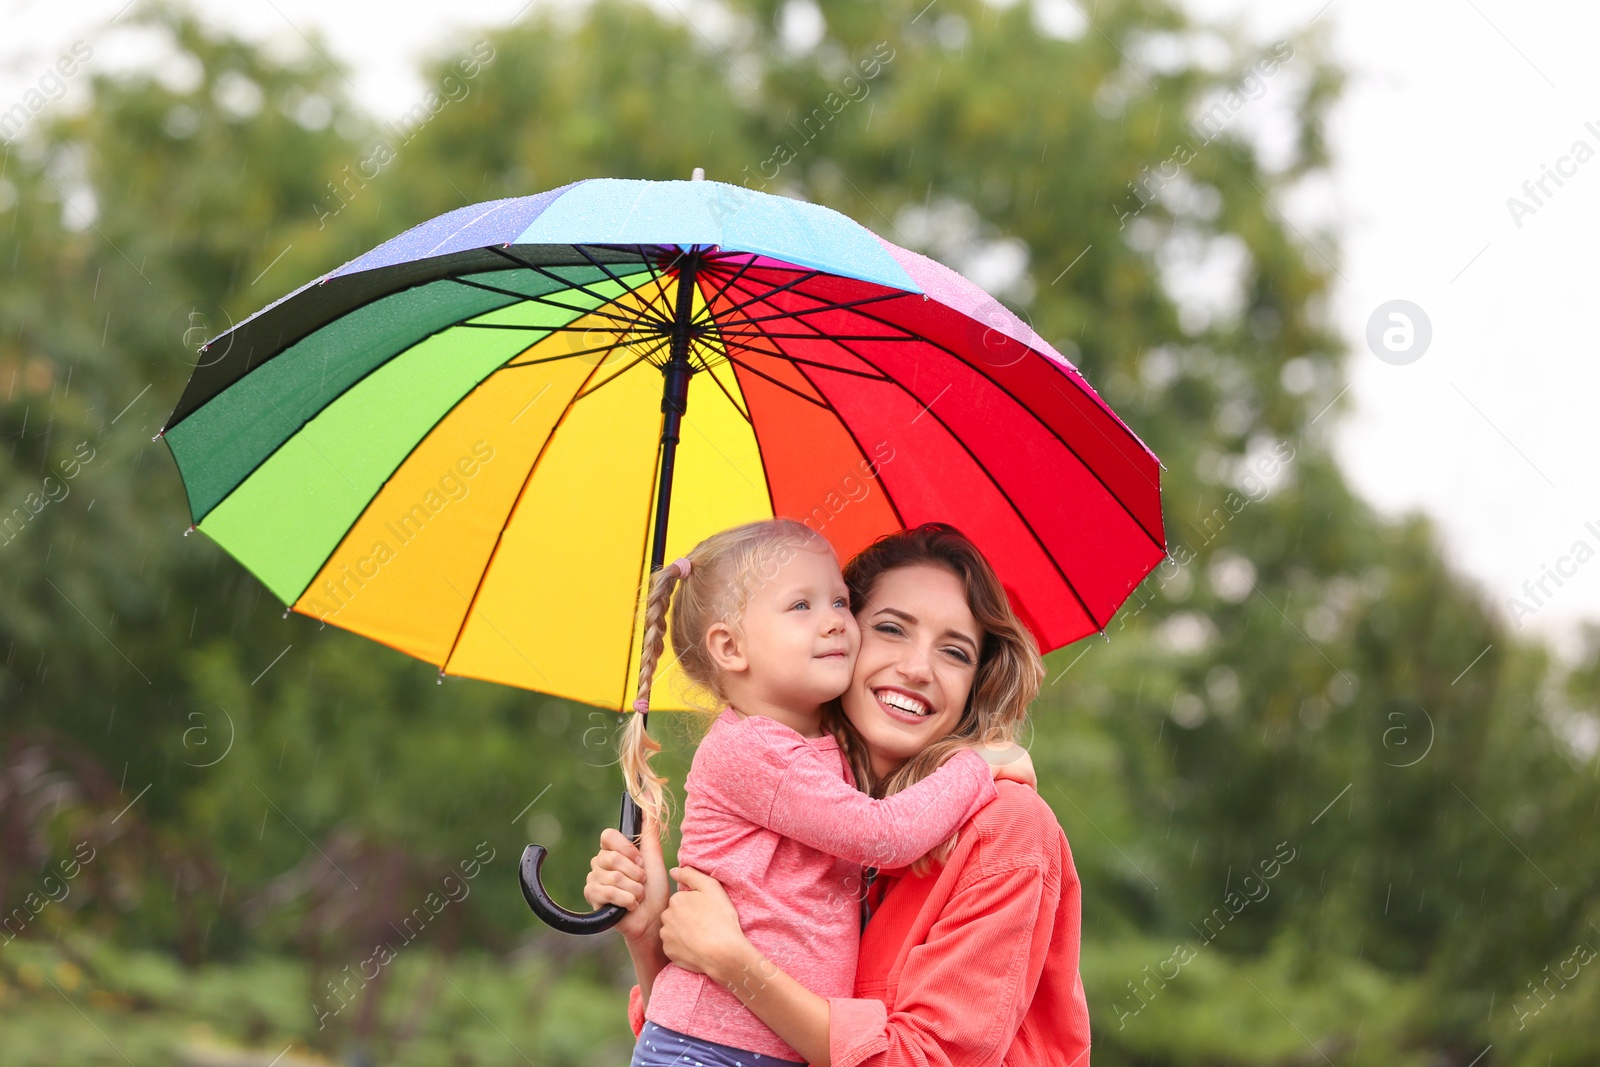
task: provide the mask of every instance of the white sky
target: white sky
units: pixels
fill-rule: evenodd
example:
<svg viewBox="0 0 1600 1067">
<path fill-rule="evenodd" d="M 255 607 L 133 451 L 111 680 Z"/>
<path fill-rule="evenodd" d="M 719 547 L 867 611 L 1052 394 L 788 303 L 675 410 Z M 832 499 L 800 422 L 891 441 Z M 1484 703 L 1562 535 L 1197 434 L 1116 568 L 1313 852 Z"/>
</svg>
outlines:
<svg viewBox="0 0 1600 1067">
<path fill-rule="evenodd" d="M 1578 620 L 1600 618 L 1600 495 L 1583 439 L 1600 386 L 1592 329 L 1600 272 L 1600 69 L 1590 53 L 1600 34 L 1600 6 L 1550 0 L 1330 0 L 1185 0 L 1201 18 L 1237 22 L 1265 45 L 1316 20 L 1351 76 L 1331 129 L 1335 169 L 1332 183 L 1278 200 L 1299 230 L 1335 229 L 1342 245 L 1333 315 L 1349 346 L 1347 409 L 1329 416 L 1337 454 L 1357 489 L 1385 515 L 1419 509 L 1436 519 L 1451 559 L 1510 614 L 1505 602 L 1583 540 L 1596 552 L 1525 624 L 1567 645 Z M 194 0 L 211 19 L 249 37 L 296 49 L 315 27 L 365 105 L 389 118 L 419 99 L 425 88 L 413 71 L 422 57 L 468 40 L 474 27 L 504 25 L 524 10 L 526 0 L 481 0 L 473 5 L 313 0 Z M 78 37 L 92 40 L 94 70 L 149 59 L 149 42 L 125 33 L 97 31 L 126 0 L 76 0 L 69 10 L 46 0 L 0 0 L 0 112 L 11 106 Z M 1367 320 L 1376 307 L 1395 298 L 1409 300 L 1427 312 L 1434 333 L 1427 353 L 1408 365 L 1385 364 L 1365 347 Z M 1518 227 L 1506 204 L 1581 141 L 1596 154 L 1571 172 Z M 1276 80 L 1240 121 L 1271 141 L 1271 108 L 1293 79 Z M 1080 16 L 1061 7 L 1072 0 L 1035 0 L 1048 23 L 1069 29 Z M 80 86 L 53 107 L 71 107 Z"/>
</svg>

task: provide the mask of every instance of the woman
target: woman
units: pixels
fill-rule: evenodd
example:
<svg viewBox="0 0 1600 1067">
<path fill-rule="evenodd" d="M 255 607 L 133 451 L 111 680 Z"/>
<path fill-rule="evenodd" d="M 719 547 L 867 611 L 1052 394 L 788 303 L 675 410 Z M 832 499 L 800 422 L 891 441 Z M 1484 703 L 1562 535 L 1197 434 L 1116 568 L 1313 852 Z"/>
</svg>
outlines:
<svg viewBox="0 0 1600 1067">
<path fill-rule="evenodd" d="M 645 832 L 643 852 L 613 830 L 607 830 L 584 893 L 593 905 L 617 903 L 630 911 L 620 925 L 641 983 L 630 996 L 630 1020 L 638 1034 L 652 981 L 668 959 L 721 981 L 781 1039 L 819 1067 L 1010 1064 L 1087 1065 L 1088 1015 L 1078 971 L 1080 889 L 1065 838 L 1050 808 L 1031 789 L 998 782 L 999 798 L 977 812 L 951 840 L 908 870 L 882 873 L 871 886 L 853 999 L 822 999 L 796 983 L 745 939 L 721 885 L 689 867 L 670 872 L 684 888 L 669 898 L 657 834 Z M 1012 740 L 1044 673 L 1036 647 L 1012 611 L 996 575 L 971 542 L 951 526 L 929 524 L 876 541 L 851 561 L 845 571 L 863 642 L 835 732 L 858 783 L 874 783 L 873 794 L 886 796 L 925 776 L 960 746 Z"/>
</svg>

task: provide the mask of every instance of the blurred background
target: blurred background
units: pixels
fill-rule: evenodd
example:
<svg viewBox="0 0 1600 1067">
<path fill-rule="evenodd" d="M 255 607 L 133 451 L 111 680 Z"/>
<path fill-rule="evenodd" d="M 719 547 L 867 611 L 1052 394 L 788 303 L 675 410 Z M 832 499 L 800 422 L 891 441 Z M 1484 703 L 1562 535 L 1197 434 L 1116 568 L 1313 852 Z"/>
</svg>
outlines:
<svg viewBox="0 0 1600 1067">
<path fill-rule="evenodd" d="M 616 808 L 615 714 L 458 678 L 296 615 L 188 524 L 182 487 L 158 431 L 206 340 L 278 297 L 416 223 L 466 203 L 541 191 L 581 177 L 712 178 L 825 203 L 989 287 L 1069 357 L 1163 459 L 1169 561 L 1152 573 L 1101 636 L 1053 653 L 1028 743 L 1083 880 L 1083 971 L 1099 1065 L 1572 1065 L 1600 1063 L 1600 627 L 1600 519 L 1584 427 L 1597 368 L 1590 355 L 1600 111 L 1591 110 L 1593 11 L 1436 2 L 1393 13 L 1357 3 L 764 0 L 484 4 L 480 10 L 262 3 L 9 5 L 0 108 L 0 1030 L 0 1064 L 582 1064 L 626 1062 L 628 962 L 615 937 L 566 938 L 534 923 L 512 875 L 526 841 L 553 846 L 547 885 L 576 905 L 589 855 Z M 687 716 L 661 724 L 679 786 L 698 726 Z M 845 96 L 844 76 L 870 56 L 880 70 Z"/>
</svg>

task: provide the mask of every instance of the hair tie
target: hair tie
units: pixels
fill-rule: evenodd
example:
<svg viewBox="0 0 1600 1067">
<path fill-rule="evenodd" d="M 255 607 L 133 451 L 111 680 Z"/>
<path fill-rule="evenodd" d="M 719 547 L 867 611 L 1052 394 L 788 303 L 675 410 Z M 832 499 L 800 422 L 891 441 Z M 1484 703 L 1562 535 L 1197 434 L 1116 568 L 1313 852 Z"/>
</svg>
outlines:
<svg viewBox="0 0 1600 1067">
<path fill-rule="evenodd" d="M 633 704 L 633 709 L 637 712 L 644 714 L 649 711 L 649 701 L 648 697 L 642 697 L 635 700 Z"/>
<path fill-rule="evenodd" d="M 681 579 L 688 579 L 691 569 L 691 560 L 687 557 L 680 557 L 671 565 L 677 568 Z"/>
</svg>

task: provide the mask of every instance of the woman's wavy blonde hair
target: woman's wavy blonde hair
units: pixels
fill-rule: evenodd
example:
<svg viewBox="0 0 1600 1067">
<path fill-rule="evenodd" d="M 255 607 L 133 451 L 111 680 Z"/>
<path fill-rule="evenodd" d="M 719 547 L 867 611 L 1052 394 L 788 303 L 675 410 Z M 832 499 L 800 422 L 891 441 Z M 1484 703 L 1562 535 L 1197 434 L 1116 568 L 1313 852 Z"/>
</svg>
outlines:
<svg viewBox="0 0 1600 1067">
<path fill-rule="evenodd" d="M 822 535 L 799 521 L 773 518 L 726 529 L 703 540 L 688 554 L 689 574 L 684 577 L 673 563 L 652 574 L 644 600 L 644 630 L 636 708 L 646 707 L 668 631 L 679 669 L 692 685 L 691 699 L 709 713 L 726 704 L 722 680 L 707 648 L 706 636 L 713 623 L 726 622 L 737 630 L 752 593 L 762 584 L 774 580 L 779 568 L 800 549 L 821 547 L 832 553 L 832 546 Z M 668 780 L 651 770 L 650 760 L 662 747 L 645 729 L 645 716 L 636 713 L 630 718 L 620 740 L 620 761 L 628 792 L 644 812 L 654 816 L 663 835 L 670 819 L 671 798 L 666 789 Z"/>
<path fill-rule="evenodd" d="M 975 678 L 960 719 L 950 733 L 932 743 L 880 780 L 874 778 L 866 745 L 837 702 L 830 703 L 823 723 L 839 742 L 859 787 L 874 797 L 888 797 L 926 778 L 959 750 L 993 742 L 1014 742 L 1039 691 L 1045 671 L 1036 640 L 1015 613 L 995 570 L 966 535 L 950 524 L 928 523 L 879 538 L 849 561 L 843 572 L 855 611 L 868 604 L 879 580 L 890 571 L 913 565 L 931 565 L 948 570 L 962 582 L 969 608 L 983 635 Z M 925 873 L 933 863 L 947 861 L 959 837 L 954 834 L 912 866 L 915 873 Z"/>
</svg>

